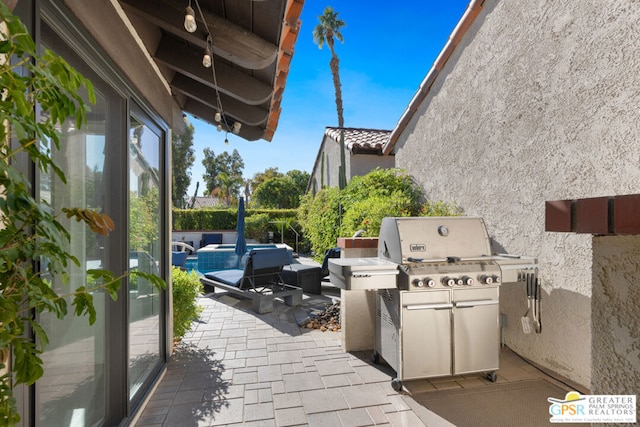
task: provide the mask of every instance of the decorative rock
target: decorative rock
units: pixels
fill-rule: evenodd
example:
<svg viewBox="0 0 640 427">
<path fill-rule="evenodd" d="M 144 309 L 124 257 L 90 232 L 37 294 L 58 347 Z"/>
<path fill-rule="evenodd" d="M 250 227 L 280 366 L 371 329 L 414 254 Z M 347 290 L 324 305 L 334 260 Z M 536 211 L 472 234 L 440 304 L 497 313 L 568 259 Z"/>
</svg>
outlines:
<svg viewBox="0 0 640 427">
<path fill-rule="evenodd" d="M 323 311 L 316 314 L 312 314 L 310 319 L 306 326 L 308 329 L 319 329 L 322 331 L 338 331 L 341 329 L 340 320 L 340 303 L 338 302 L 326 307 Z"/>
</svg>

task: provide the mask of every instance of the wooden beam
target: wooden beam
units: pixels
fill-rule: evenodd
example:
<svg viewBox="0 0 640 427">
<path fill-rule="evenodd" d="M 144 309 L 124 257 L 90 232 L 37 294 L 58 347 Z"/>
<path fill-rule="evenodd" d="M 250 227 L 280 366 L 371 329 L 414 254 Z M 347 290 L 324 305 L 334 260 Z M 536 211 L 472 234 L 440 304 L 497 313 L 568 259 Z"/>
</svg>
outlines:
<svg viewBox="0 0 640 427">
<path fill-rule="evenodd" d="M 212 37 L 212 45 L 213 53 L 245 68 L 253 70 L 264 69 L 273 63 L 276 59 L 278 50 L 277 46 L 219 16 L 202 10 Z M 120 0 L 124 9 L 140 16 L 166 31 L 175 35 L 204 50 L 207 46 L 206 40 L 207 32 L 204 23 L 200 18 L 200 14 L 196 11 L 196 18 L 198 29 L 193 33 L 188 32 L 183 28 L 184 16 L 184 9 L 178 7 L 178 2 L 173 6 L 160 1 L 136 0 Z"/>
<path fill-rule="evenodd" d="M 285 15 L 285 22 L 292 26 L 296 26 L 296 22 L 297 23 L 302 11 L 304 3 L 304 0 L 289 0 L 286 8 Z"/>
<path fill-rule="evenodd" d="M 205 68 L 200 61 L 202 53 L 194 50 L 172 37 L 163 36 L 154 57 L 166 66 L 196 80 L 202 84 L 213 87 L 213 77 L 212 68 Z M 216 79 L 219 91 L 250 105 L 259 105 L 269 101 L 273 90 L 271 86 L 256 79 L 220 61 L 215 61 Z"/>
<path fill-rule="evenodd" d="M 261 107 L 246 104 L 223 93 L 220 94 L 222 107 L 225 114 L 230 116 L 244 124 L 256 126 L 262 125 L 266 122 L 269 112 Z M 218 111 L 216 99 L 215 89 L 209 86 L 203 85 L 177 72 L 170 84 L 173 89 L 212 108 L 212 116 Z"/>
</svg>

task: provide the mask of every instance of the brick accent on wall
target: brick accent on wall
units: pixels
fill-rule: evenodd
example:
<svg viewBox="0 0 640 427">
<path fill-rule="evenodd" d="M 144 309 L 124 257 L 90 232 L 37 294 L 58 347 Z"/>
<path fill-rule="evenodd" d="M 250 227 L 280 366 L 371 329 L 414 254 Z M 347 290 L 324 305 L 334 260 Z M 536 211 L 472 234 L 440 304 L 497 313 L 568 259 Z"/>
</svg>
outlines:
<svg viewBox="0 0 640 427">
<path fill-rule="evenodd" d="M 552 232 L 572 232 L 582 234 L 607 235 L 633 235 L 640 234 L 640 194 L 626 195 L 569 200 L 547 201 L 545 205 L 545 230 Z"/>
<path fill-rule="evenodd" d="M 369 238 L 365 237 L 366 238 L 338 238 L 337 242 L 337 246 L 343 249 L 362 248 L 377 248 L 378 242 L 378 237 L 373 238 Z"/>
</svg>

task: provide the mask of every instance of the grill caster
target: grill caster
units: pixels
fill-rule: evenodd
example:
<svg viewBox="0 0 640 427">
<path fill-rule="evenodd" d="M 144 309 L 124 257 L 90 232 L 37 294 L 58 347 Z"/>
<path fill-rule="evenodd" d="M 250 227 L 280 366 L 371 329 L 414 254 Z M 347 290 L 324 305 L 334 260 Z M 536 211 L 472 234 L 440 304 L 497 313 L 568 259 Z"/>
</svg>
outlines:
<svg viewBox="0 0 640 427">
<path fill-rule="evenodd" d="M 495 372 L 489 372 L 491 373 L 487 373 L 486 376 L 487 379 L 492 382 L 496 382 L 497 378 L 497 373 Z"/>
<path fill-rule="evenodd" d="M 380 362 L 380 357 L 378 353 L 374 351 L 371 355 L 370 359 L 373 364 L 378 365 Z"/>
<path fill-rule="evenodd" d="M 402 389 L 402 380 L 401 382 L 398 378 L 394 378 L 393 380 L 392 378 L 391 384 L 392 388 L 397 392 L 400 392 Z"/>
</svg>

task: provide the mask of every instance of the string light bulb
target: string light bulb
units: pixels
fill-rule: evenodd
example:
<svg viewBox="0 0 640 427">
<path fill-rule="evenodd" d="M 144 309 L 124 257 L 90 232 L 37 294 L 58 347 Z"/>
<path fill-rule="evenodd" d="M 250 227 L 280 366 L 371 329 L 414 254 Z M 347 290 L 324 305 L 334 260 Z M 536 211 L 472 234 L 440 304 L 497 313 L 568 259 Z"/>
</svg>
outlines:
<svg viewBox="0 0 640 427">
<path fill-rule="evenodd" d="M 238 134 L 240 130 L 241 126 L 241 123 L 237 121 L 233 124 L 233 132 L 234 134 Z"/>
<path fill-rule="evenodd" d="M 221 116 L 220 112 L 216 112 L 214 118 L 217 123 L 220 123 L 221 121 Z"/>
<path fill-rule="evenodd" d="M 210 68 L 212 65 L 211 53 L 208 47 L 203 55 L 202 64 L 205 68 Z"/>
<path fill-rule="evenodd" d="M 189 32 L 189 33 L 193 33 L 197 30 L 197 26 L 195 18 L 195 13 L 189 2 L 189 6 L 185 9 L 185 13 L 184 26 L 185 30 Z"/>
<path fill-rule="evenodd" d="M 210 68 L 212 65 L 212 52 L 211 54 L 212 39 L 210 35 L 208 35 L 207 38 L 206 43 L 207 41 L 207 46 L 205 52 L 203 56 L 202 63 L 205 68 Z"/>
<path fill-rule="evenodd" d="M 217 131 L 220 132 L 222 131 L 222 126 L 223 125 L 219 124 L 217 126 Z"/>
</svg>

